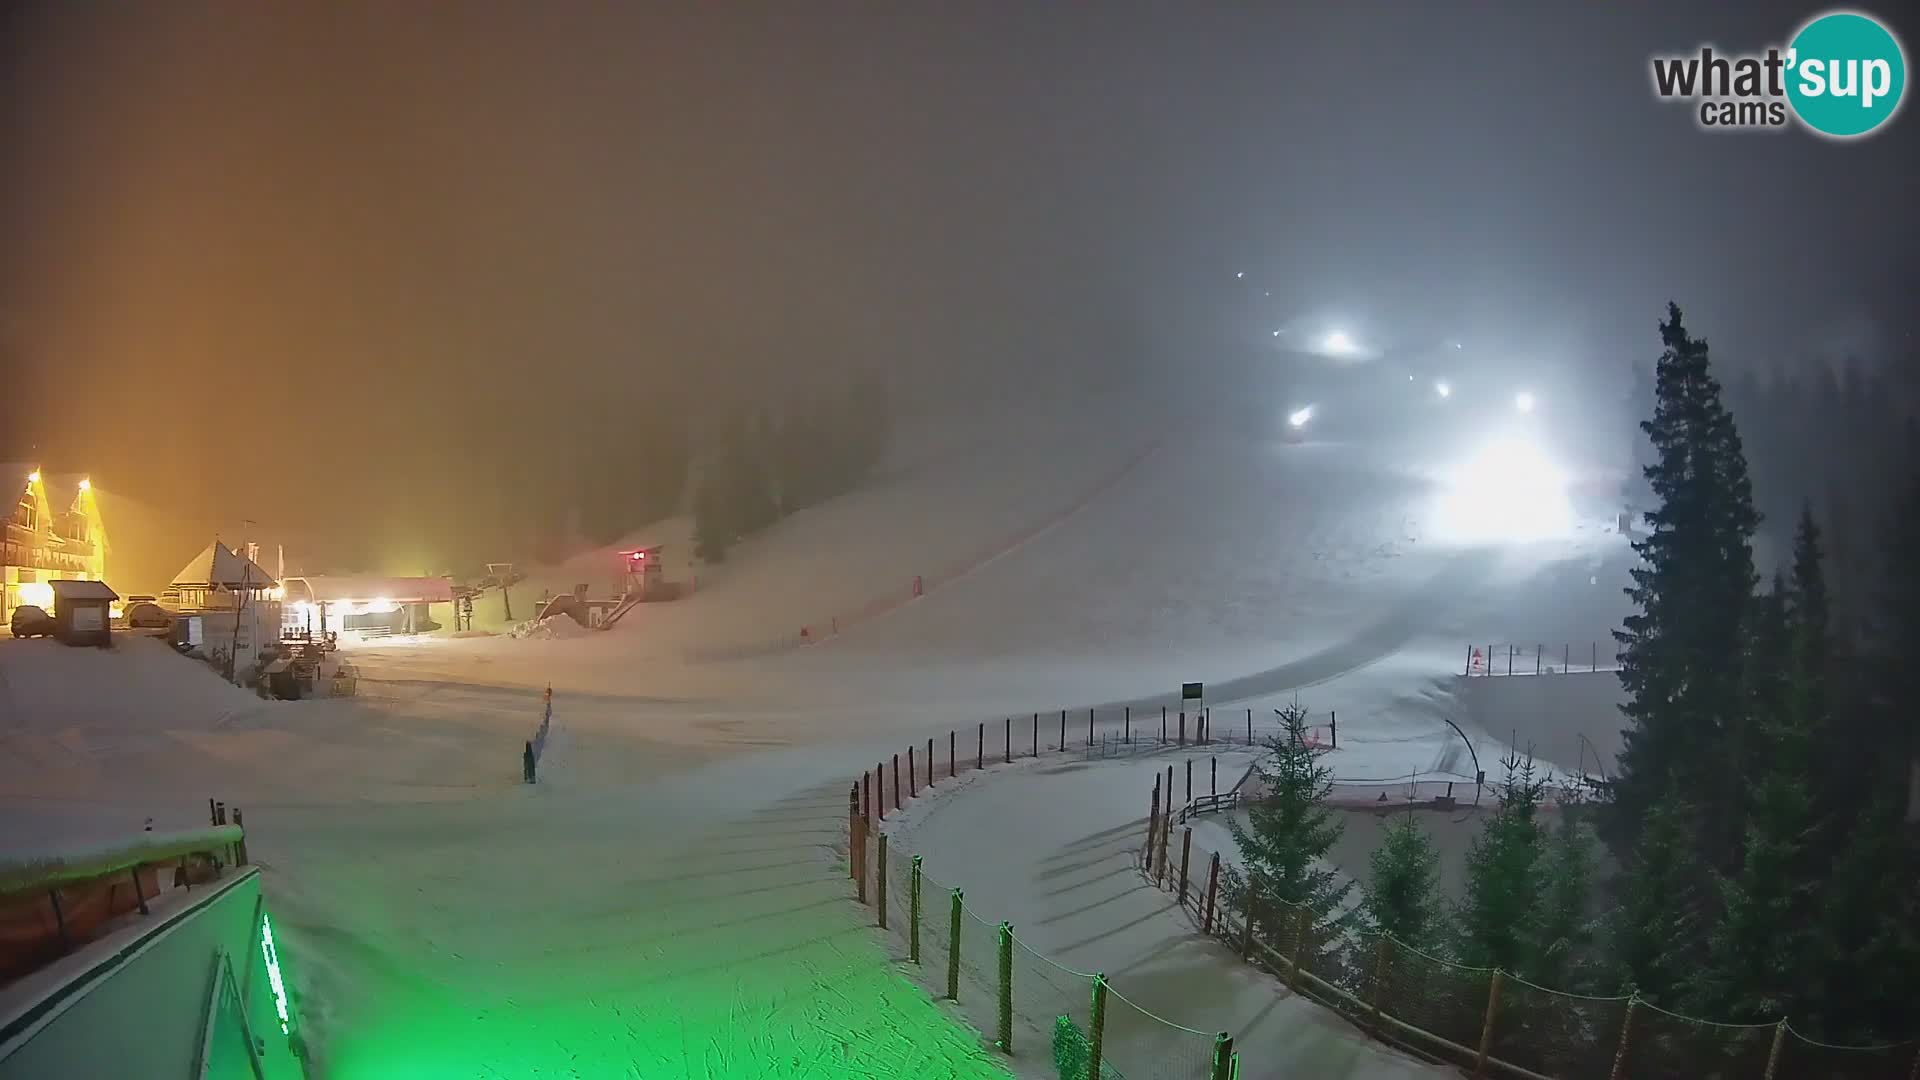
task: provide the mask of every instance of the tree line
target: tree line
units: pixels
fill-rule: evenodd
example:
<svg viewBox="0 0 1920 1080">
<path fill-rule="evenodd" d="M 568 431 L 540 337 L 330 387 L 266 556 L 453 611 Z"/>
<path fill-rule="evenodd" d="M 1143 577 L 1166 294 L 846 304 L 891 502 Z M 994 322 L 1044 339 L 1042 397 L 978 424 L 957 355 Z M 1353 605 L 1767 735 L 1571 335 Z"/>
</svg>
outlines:
<svg viewBox="0 0 1920 1080">
<path fill-rule="evenodd" d="M 1588 995 L 1631 994 L 1667 1010 L 1722 1023 L 1769 1023 L 1787 1017 L 1805 1037 L 1854 1046 L 1920 1037 L 1920 829 L 1909 817 L 1910 770 L 1920 768 L 1920 565 L 1920 476 L 1880 473 L 1875 557 L 1848 568 L 1863 577 L 1845 621 L 1836 618 L 1828 545 L 1813 496 L 1826 477 L 1803 471 L 1787 564 L 1762 579 L 1753 545 L 1761 523 L 1740 431 L 1710 362 L 1707 341 L 1692 336 L 1671 304 L 1661 330 L 1642 463 L 1651 508 L 1628 593 L 1633 609 L 1619 630 L 1625 742 L 1615 775 L 1589 792 L 1551 792 L 1517 752 L 1466 858 L 1466 887 L 1457 905 L 1439 895 L 1439 855 L 1414 813 L 1396 815 L 1374 852 L 1357 900 L 1326 859 L 1343 823 L 1323 801 L 1333 779 L 1306 744 L 1304 712 L 1289 709 L 1258 770 L 1274 795 L 1233 828 L 1247 867 L 1273 899 L 1312 908 L 1328 943 L 1361 924 L 1462 964 L 1503 968 L 1541 986 Z M 1788 470 L 1773 448 L 1762 456 Z"/>
<path fill-rule="evenodd" d="M 892 439 L 889 399 L 884 381 L 876 373 L 858 375 L 837 391 L 777 411 L 757 410 L 736 414 L 723 421 L 699 471 L 692 499 L 695 553 L 705 562 L 722 562 L 731 546 L 792 514 L 855 489 L 879 463 Z"/>
</svg>

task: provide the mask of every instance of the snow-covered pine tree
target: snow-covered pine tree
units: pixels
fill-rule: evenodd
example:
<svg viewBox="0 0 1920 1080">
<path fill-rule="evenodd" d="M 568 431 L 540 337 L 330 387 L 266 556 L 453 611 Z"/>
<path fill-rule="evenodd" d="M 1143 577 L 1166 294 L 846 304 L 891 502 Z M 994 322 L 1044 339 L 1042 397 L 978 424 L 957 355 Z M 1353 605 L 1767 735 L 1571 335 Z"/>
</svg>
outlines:
<svg viewBox="0 0 1920 1080">
<path fill-rule="evenodd" d="M 1332 787 L 1331 770 L 1321 765 L 1307 739 L 1306 710 L 1297 704 L 1277 710 L 1283 730 L 1266 741 L 1266 752 L 1252 766 L 1267 795 L 1249 807 L 1246 825 L 1230 818 L 1228 823 L 1247 871 L 1252 875 L 1262 911 L 1277 901 L 1286 912 L 1304 907 L 1313 911 L 1310 954 L 1322 954 L 1335 949 L 1337 930 L 1348 921 L 1345 902 L 1353 886 L 1332 868 L 1327 854 L 1342 833 L 1344 825 L 1323 801 Z M 1229 902 L 1243 905 L 1247 884 L 1236 875 L 1229 882 Z"/>
</svg>

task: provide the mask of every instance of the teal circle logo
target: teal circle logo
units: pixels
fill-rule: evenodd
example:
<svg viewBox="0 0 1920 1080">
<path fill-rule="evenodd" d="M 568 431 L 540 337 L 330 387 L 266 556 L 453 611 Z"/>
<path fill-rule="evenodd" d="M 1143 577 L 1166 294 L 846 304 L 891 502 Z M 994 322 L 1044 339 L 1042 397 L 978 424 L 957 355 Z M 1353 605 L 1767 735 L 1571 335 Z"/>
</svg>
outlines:
<svg viewBox="0 0 1920 1080">
<path fill-rule="evenodd" d="M 1904 54 L 1898 41 L 1878 20 L 1854 12 L 1837 12 L 1818 17 L 1803 27 L 1788 46 L 1787 97 L 1800 120 L 1815 131 L 1831 137 L 1848 138 L 1868 134 L 1893 116 L 1902 101 L 1905 82 Z"/>
</svg>

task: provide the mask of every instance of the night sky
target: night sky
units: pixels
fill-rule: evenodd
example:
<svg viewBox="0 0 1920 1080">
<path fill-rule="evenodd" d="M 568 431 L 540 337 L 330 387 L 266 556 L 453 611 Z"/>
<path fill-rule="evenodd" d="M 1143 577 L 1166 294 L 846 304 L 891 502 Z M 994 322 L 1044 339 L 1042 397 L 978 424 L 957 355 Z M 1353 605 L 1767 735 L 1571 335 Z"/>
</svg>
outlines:
<svg viewBox="0 0 1920 1080">
<path fill-rule="evenodd" d="M 1617 365 L 1656 354 L 1655 318 L 1674 297 L 1723 364 L 1791 364 L 1839 354 L 1886 365 L 1914 355 L 1916 121 L 1911 104 L 1878 136 L 1842 145 L 1799 130 L 1711 135 L 1650 90 L 1650 54 L 1779 44 L 1819 6 L 1634 4 L 1051 5 L 741 4 L 692 9 L 660 4 L 55 4 L 12 4 L 0 18 L 0 461 L 32 457 L 198 523 L 248 518 L 324 534 L 351 510 L 357 532 L 390 528 L 414 551 L 450 550 L 464 499 L 497 483 L 515 446 L 564 438 L 571 412 L 639 398 L 704 407 L 848 366 L 884 367 L 920 406 L 1176 373 L 1183 353 L 1248 339 L 1257 320 L 1222 285 L 1243 268 L 1278 296 L 1275 316 L 1337 310 L 1381 338 L 1461 337 L 1571 364 Z M 310 455 L 316 433 L 345 423 L 365 434 Z"/>
</svg>

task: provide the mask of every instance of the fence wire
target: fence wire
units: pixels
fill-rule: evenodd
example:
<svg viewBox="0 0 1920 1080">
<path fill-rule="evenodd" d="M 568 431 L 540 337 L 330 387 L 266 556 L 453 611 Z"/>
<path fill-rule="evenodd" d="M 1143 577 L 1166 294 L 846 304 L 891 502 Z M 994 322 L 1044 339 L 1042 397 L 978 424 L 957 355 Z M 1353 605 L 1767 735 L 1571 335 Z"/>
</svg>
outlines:
<svg viewBox="0 0 1920 1080">
<path fill-rule="evenodd" d="M 1494 1058 L 1543 1074 L 1575 1080 L 1609 1080 L 1623 1028 L 1629 999 L 1625 997 L 1589 997 L 1561 993 L 1504 973 L 1495 1015 L 1491 1053 Z"/>
<path fill-rule="evenodd" d="M 1782 1052 L 1778 1075 L 1784 1077 L 1819 1077 L 1831 1080 L 1910 1080 L 1920 1073 L 1920 1040 L 1880 1046 L 1858 1047 L 1839 1046 L 1809 1039 L 1799 1034 L 1789 1025 Z"/>
<path fill-rule="evenodd" d="M 1128 1080 L 1210 1080 L 1216 1035 L 1177 1024 L 1154 1013 L 1121 994 L 1109 983 L 1106 996 L 1103 1059 Z"/>
<path fill-rule="evenodd" d="M 1734 1025 L 1701 1021 L 1665 1011 L 1643 1001 L 1636 1001 L 1633 1022 L 1623 1053 L 1621 1075 L 1652 1080 L 1728 1080 L 1765 1076 L 1776 1025 Z"/>
</svg>

